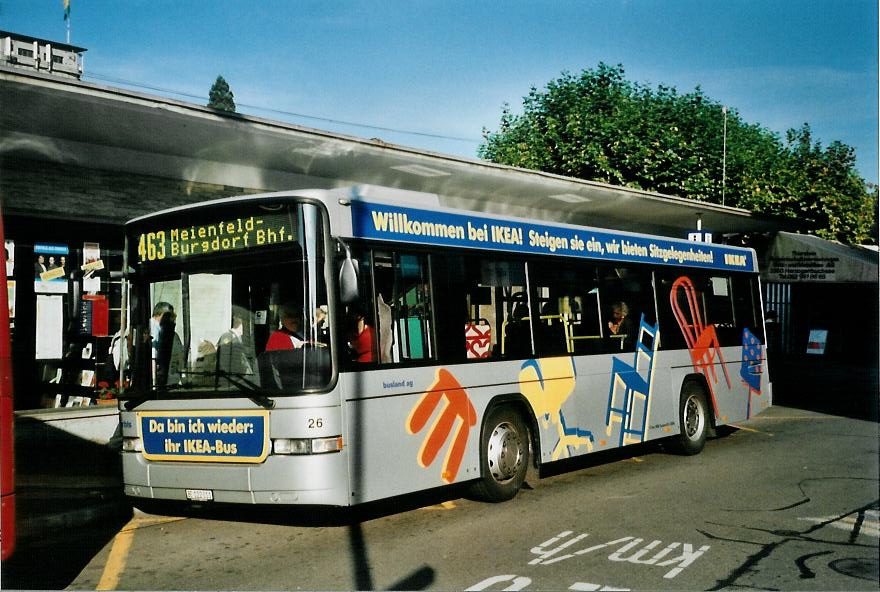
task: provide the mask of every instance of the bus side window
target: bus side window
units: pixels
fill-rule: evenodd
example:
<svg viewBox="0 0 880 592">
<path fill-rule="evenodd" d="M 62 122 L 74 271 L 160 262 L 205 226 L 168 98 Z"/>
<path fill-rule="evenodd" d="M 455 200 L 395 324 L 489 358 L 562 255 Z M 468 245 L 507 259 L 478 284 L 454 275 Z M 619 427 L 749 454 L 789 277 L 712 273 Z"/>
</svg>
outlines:
<svg viewBox="0 0 880 592">
<path fill-rule="evenodd" d="M 358 262 L 359 272 L 358 276 L 361 301 L 345 307 L 344 324 L 340 333 L 348 351 L 348 361 L 358 365 L 373 364 L 379 360 L 379 353 L 378 336 L 382 329 L 376 322 L 375 300 L 373 294 L 374 276 L 378 278 L 382 274 L 383 262 L 383 257 L 381 253 L 366 250 L 353 254 Z"/>
<path fill-rule="evenodd" d="M 536 349 L 540 356 L 596 353 L 601 339 L 595 303 L 598 295 L 596 290 L 591 290 L 595 284 L 595 271 L 592 266 L 574 265 L 552 261 L 530 266 L 530 276 L 535 287 L 537 302 L 540 313 L 535 328 Z"/>
<path fill-rule="evenodd" d="M 449 313 L 449 318 L 459 320 L 454 328 L 440 328 L 449 334 L 447 354 L 450 360 L 513 359 L 529 357 L 532 351 L 531 321 L 525 276 L 525 264 L 521 262 L 500 260 L 481 256 L 466 256 L 457 261 L 445 262 L 439 266 L 446 269 L 448 291 L 438 305 Z"/>
<path fill-rule="evenodd" d="M 374 255 L 375 275 L 375 302 L 377 314 L 377 335 L 379 358 L 381 363 L 434 359 L 432 292 L 427 255 L 384 251 L 376 251 Z"/>
<path fill-rule="evenodd" d="M 690 271 L 685 274 L 665 275 L 660 282 L 662 288 L 657 292 L 661 307 L 669 317 L 663 319 L 665 330 L 662 342 L 665 349 L 686 347 L 688 340 L 692 343 L 699 338 L 710 339 L 707 335 L 711 335 L 711 341 L 720 346 L 741 344 L 741 332 L 737 330 L 734 314 L 732 285 L 729 277 Z"/>
<path fill-rule="evenodd" d="M 654 338 L 644 336 L 641 327 L 642 321 L 650 328 L 657 322 L 653 296 L 653 277 L 651 272 L 643 268 L 631 267 L 608 267 L 600 270 L 600 304 L 603 317 L 602 331 L 604 336 L 605 351 L 609 353 L 634 352 L 638 341 L 644 338 L 650 340 Z"/>
<path fill-rule="evenodd" d="M 731 279 L 732 283 L 734 314 L 737 324 L 737 330 L 741 336 L 743 329 L 748 329 L 751 334 L 757 337 L 760 341 L 764 342 L 764 333 L 760 313 L 756 314 L 760 309 L 760 296 L 757 281 L 750 277 L 742 275 L 734 275 Z"/>
<path fill-rule="evenodd" d="M 486 319 L 491 327 L 492 339 L 492 358 L 520 359 L 532 356 L 532 347 L 531 318 L 526 283 L 525 266 L 524 262 L 493 259 L 480 259 L 474 258 L 471 277 L 483 294 L 491 294 L 491 304 L 480 306 L 480 318 Z"/>
<path fill-rule="evenodd" d="M 673 271 L 666 271 L 662 273 L 658 272 L 656 276 L 657 287 L 656 289 L 661 327 L 660 349 L 667 350 L 683 349 L 687 347 L 684 335 L 674 311 L 673 302 L 675 302 L 679 311 L 689 310 L 687 302 L 683 294 L 673 291 L 673 284 L 680 275 Z"/>
<path fill-rule="evenodd" d="M 707 278 L 704 289 L 707 312 L 707 324 L 715 324 L 719 342 L 721 346 L 738 345 L 742 344 L 741 330 L 738 330 L 733 301 L 733 291 L 730 277 L 713 275 Z"/>
</svg>

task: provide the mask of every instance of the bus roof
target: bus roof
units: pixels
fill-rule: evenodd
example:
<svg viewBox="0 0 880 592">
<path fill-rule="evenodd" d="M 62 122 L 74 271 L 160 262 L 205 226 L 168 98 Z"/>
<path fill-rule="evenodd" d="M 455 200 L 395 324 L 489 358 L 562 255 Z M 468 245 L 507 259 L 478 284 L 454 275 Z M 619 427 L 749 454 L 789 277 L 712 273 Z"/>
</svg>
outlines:
<svg viewBox="0 0 880 592">
<path fill-rule="evenodd" d="M 154 218 L 217 206 L 222 206 L 288 197 L 303 197 L 323 202 L 331 213 L 331 231 L 335 236 L 425 245 L 501 251 L 515 253 L 549 255 L 622 262 L 685 266 L 730 271 L 757 272 L 757 258 L 753 249 L 718 244 L 697 242 L 645 234 L 498 215 L 443 207 L 438 195 L 367 185 L 329 190 L 301 190 L 248 195 L 177 207 L 134 219 L 127 224 L 142 223 Z"/>
</svg>

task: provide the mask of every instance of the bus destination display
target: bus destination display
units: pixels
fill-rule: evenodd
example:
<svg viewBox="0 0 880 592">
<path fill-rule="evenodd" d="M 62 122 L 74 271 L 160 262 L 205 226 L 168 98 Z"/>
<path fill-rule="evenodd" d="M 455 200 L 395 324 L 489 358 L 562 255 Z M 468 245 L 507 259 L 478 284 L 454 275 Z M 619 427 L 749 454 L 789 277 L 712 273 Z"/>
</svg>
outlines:
<svg viewBox="0 0 880 592">
<path fill-rule="evenodd" d="M 206 224 L 174 227 L 140 233 L 138 237 L 138 259 L 140 263 L 175 259 L 245 250 L 257 247 L 287 243 L 296 241 L 296 230 L 292 222 L 294 218 L 286 211 L 279 213 L 227 218 Z"/>
</svg>

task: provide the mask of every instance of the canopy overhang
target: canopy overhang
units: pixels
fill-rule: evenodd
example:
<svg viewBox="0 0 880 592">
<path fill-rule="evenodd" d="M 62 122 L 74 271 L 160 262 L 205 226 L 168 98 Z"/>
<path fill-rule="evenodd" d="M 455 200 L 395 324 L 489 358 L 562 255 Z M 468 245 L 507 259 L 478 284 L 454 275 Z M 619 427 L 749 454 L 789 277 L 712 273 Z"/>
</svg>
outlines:
<svg viewBox="0 0 880 592">
<path fill-rule="evenodd" d="M 22 158 L 69 164 L 86 168 L 139 174 L 262 190 L 288 190 L 369 184 L 437 194 L 444 205 L 515 216 L 538 217 L 562 222 L 681 237 L 701 223 L 703 230 L 718 234 L 772 233 L 793 223 L 738 209 L 431 152 L 386 143 L 381 140 L 352 137 L 261 118 L 220 112 L 206 107 L 131 91 L 0 67 L 0 158 Z M 14 200 L 4 205 L 9 213 L 59 217 L 48 199 L 44 211 L 29 203 L 29 212 L 17 212 Z"/>
</svg>

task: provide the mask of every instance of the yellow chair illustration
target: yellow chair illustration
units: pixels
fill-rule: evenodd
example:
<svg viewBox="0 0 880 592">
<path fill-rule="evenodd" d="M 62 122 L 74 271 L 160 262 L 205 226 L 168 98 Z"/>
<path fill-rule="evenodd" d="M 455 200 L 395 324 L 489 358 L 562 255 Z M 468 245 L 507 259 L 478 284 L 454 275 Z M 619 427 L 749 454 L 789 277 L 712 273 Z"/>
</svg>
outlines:
<svg viewBox="0 0 880 592">
<path fill-rule="evenodd" d="M 544 429 L 549 429 L 552 425 L 556 426 L 559 439 L 552 452 L 552 460 L 556 460 L 564 453 L 570 454 L 569 447 L 586 446 L 588 451 L 592 451 L 593 437 L 591 432 L 574 426 L 568 426 L 561 408 L 574 391 L 576 384 L 575 368 L 573 358 L 556 358 L 530 359 L 522 365 L 519 377 L 521 392 L 531 404 Z"/>
</svg>

